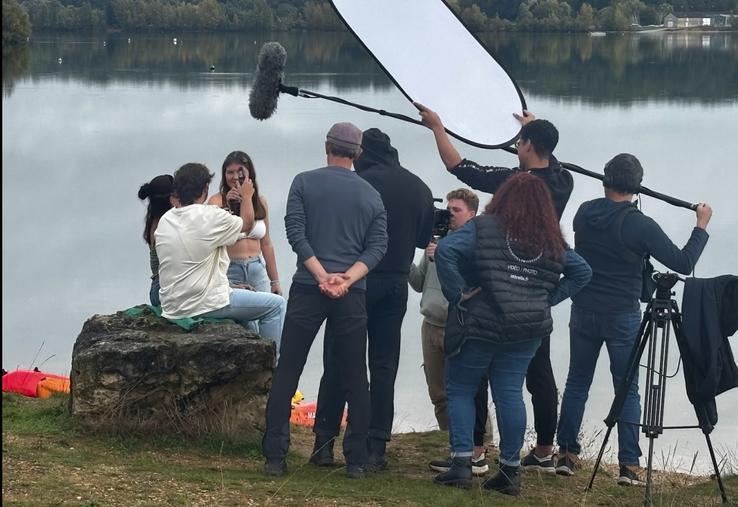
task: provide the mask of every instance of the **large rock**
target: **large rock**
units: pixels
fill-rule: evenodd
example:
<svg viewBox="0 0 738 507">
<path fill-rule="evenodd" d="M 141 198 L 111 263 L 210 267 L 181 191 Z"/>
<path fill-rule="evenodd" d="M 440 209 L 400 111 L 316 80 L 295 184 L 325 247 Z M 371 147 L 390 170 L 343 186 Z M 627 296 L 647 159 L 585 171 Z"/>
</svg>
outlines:
<svg viewBox="0 0 738 507">
<path fill-rule="evenodd" d="M 266 400 L 271 381 L 275 352 L 274 344 L 231 322 L 201 324 L 188 332 L 153 314 L 146 308 L 140 316 L 130 316 L 122 312 L 112 315 L 96 315 L 87 320 L 75 343 L 72 356 L 70 405 L 72 413 L 90 425 L 112 429 L 178 432 L 193 434 L 214 433 L 232 435 L 255 434 L 263 429 Z"/>
</svg>

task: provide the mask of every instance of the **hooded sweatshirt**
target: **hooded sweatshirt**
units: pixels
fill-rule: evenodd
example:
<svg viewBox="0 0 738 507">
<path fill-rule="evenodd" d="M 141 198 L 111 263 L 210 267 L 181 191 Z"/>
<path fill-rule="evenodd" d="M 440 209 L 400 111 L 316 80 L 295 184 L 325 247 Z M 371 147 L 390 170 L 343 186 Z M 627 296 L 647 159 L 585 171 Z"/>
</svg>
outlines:
<svg viewBox="0 0 738 507">
<path fill-rule="evenodd" d="M 363 132 L 362 154 L 354 163 L 356 173 L 374 187 L 380 195 L 387 213 L 388 249 L 382 260 L 370 273 L 369 277 L 386 276 L 407 277 L 414 257 L 415 248 L 425 248 L 431 239 L 433 223 L 433 198 L 430 189 L 419 177 L 404 168 L 400 164 L 397 150 L 391 145 L 390 138 L 379 129 L 373 128 Z"/>
<path fill-rule="evenodd" d="M 574 218 L 575 249 L 591 266 L 593 273 L 590 283 L 572 298 L 574 305 L 582 309 L 599 313 L 618 313 L 636 311 L 640 308 L 639 300 L 642 281 L 642 259 L 649 254 L 668 268 L 682 274 L 691 273 L 704 248 L 709 237 L 705 230 L 695 227 L 685 247 L 681 250 L 673 243 L 654 220 L 641 213 L 634 203 L 613 201 L 605 197 L 582 203 Z"/>
</svg>

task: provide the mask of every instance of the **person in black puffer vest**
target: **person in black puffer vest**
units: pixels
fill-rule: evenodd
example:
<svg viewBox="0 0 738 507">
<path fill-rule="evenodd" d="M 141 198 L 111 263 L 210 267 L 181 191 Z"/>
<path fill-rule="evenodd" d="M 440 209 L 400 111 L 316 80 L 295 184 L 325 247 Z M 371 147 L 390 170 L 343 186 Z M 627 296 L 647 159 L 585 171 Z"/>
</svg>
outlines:
<svg viewBox="0 0 738 507">
<path fill-rule="evenodd" d="M 509 178 L 499 189 L 483 214 L 473 219 L 455 233 L 440 241 L 435 254 L 438 274 L 444 294 L 449 301 L 445 343 L 450 446 L 452 451 L 452 468 L 433 479 L 436 483 L 461 487 L 471 487 L 474 413 L 474 396 L 481 377 L 488 375 L 500 432 L 500 471 L 482 484 L 485 489 L 517 496 L 520 490 L 520 454 L 526 426 L 526 415 L 522 395 L 522 385 L 530 362 L 541 342 L 553 330 L 550 307 L 581 289 L 591 278 L 591 269 L 581 257 L 567 247 L 559 227 L 551 195 L 543 180 L 530 174 L 522 173 Z"/>
<path fill-rule="evenodd" d="M 421 104 L 416 104 L 420 112 L 421 120 L 433 133 L 441 159 L 448 171 L 473 189 L 494 194 L 510 176 L 524 172 L 528 172 L 544 181 L 551 194 L 559 221 L 573 190 L 573 178 L 569 171 L 563 168 L 553 153 L 558 143 L 559 133 L 555 126 L 547 120 L 538 119 L 529 111 L 512 115 L 523 125 L 516 143 L 518 162 L 518 167 L 513 168 L 493 166 L 483 166 L 461 156 L 452 144 L 441 120 L 437 114 Z M 558 393 L 550 357 L 550 337 L 545 336 L 530 363 L 526 379 L 526 386 L 531 395 L 537 443 L 523 459 L 522 464 L 523 469 L 555 474 L 553 455 L 557 418 Z"/>
<path fill-rule="evenodd" d="M 433 198 L 430 189 L 419 177 L 401 166 L 397 150 L 392 146 L 389 136 L 377 128 L 371 128 L 363 132 L 361 156 L 354 163 L 356 174 L 371 185 L 380 195 L 387 213 L 388 244 L 386 253 L 380 262 L 367 276 L 366 294 L 368 338 L 368 365 L 370 373 L 370 400 L 371 406 L 367 446 L 369 453 L 369 470 L 383 470 L 388 466 L 385 456 L 386 442 L 390 440 L 394 414 L 394 387 L 399 364 L 401 328 L 407 305 L 409 274 L 416 248 L 425 248 L 431 240 L 433 224 Z M 333 443 L 338 435 L 346 399 L 338 381 L 341 361 L 327 345 L 324 349 L 324 373 L 320 385 L 314 429 L 316 436 L 314 451 L 309 462 L 319 466 L 333 465 Z M 326 330 L 326 344 L 332 343 L 330 325 Z"/>
</svg>

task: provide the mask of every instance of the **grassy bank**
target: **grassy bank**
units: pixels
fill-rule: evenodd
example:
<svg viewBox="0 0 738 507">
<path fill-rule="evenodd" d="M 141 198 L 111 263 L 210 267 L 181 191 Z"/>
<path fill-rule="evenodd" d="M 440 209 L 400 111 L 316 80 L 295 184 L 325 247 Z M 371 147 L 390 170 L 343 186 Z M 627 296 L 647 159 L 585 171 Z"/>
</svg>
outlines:
<svg viewBox="0 0 738 507">
<path fill-rule="evenodd" d="M 427 461 L 443 456 L 447 449 L 447 436 L 440 432 L 402 434 L 393 439 L 389 452 L 391 471 L 371 475 L 368 479 L 359 481 L 346 479 L 341 468 L 319 469 L 305 464 L 312 444 L 312 434 L 302 429 L 293 431 L 293 452 L 289 458 L 290 473 L 286 478 L 268 479 L 261 474 L 262 461 L 257 444 L 210 438 L 198 439 L 97 435 L 79 428 L 67 413 L 65 397 L 40 400 L 3 394 L 3 474 L 2 487 L 3 505 L 76 505 L 88 507 L 114 505 L 198 505 L 209 506 L 240 505 L 390 505 L 445 506 L 480 505 L 642 505 L 644 489 L 615 486 L 614 469 L 609 467 L 598 477 L 594 491 L 585 494 L 583 490 L 588 478 L 587 469 L 572 478 L 543 477 L 536 473 L 524 475 L 523 494 L 517 499 L 480 491 L 478 479 L 470 492 L 432 485 L 433 474 L 427 468 Z M 720 502 L 716 484 L 707 478 L 661 473 L 657 475 L 656 505 L 710 505 Z M 729 495 L 738 498 L 738 476 L 725 480 Z"/>
</svg>

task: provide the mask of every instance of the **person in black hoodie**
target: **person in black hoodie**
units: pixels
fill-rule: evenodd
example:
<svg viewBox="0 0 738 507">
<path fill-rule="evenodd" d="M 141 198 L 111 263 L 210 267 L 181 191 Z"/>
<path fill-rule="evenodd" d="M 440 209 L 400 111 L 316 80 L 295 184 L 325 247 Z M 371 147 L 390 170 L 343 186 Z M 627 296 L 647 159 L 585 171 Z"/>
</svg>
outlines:
<svg viewBox="0 0 738 507">
<path fill-rule="evenodd" d="M 354 165 L 357 174 L 372 185 L 380 194 L 387 213 L 388 248 L 384 257 L 367 277 L 368 355 L 371 406 L 368 445 L 370 470 L 383 470 L 387 465 L 385 454 L 386 442 L 390 440 L 394 413 L 394 386 L 399 362 L 401 325 L 406 311 L 408 292 L 408 277 L 416 248 L 425 248 L 430 242 L 433 225 L 433 199 L 431 191 L 419 177 L 404 168 L 400 164 L 397 150 L 393 147 L 387 134 L 375 127 L 363 132 L 362 153 Z M 333 443 L 339 432 L 345 397 L 336 378 L 338 368 L 330 347 L 324 350 L 324 374 L 321 380 L 314 429 L 316 435 L 315 446 L 310 462 L 319 466 L 333 465 Z"/>
<path fill-rule="evenodd" d="M 630 354 L 636 340 L 641 320 L 639 299 L 642 287 L 642 269 L 644 258 L 650 255 L 670 269 L 686 275 L 692 272 L 708 240 L 706 228 L 713 212 L 708 204 L 701 204 L 696 208 L 697 222 L 685 247 L 680 250 L 668 237 L 654 220 L 641 213 L 632 201 L 634 194 L 638 193 L 644 170 L 637 158 L 629 154 L 619 154 L 607 163 L 604 170 L 605 197 L 583 203 L 574 217 L 575 249 L 591 266 L 593 275 L 590 283 L 573 297 L 570 321 L 570 364 L 561 409 L 558 432 L 559 457 L 556 470 L 560 475 L 573 475 L 579 465 L 580 444 L 577 440 L 594 371 L 603 341 L 607 348 L 614 387 L 618 386 L 627 371 Z M 639 464 L 640 450 L 638 439 L 641 408 L 636 372 L 618 421 L 618 460 L 620 465 L 618 485 L 640 485 L 645 484 Z"/>
<path fill-rule="evenodd" d="M 514 114 L 515 118 L 523 125 L 516 145 L 519 163 L 518 168 L 496 167 L 485 167 L 467 159 L 463 159 L 451 143 L 441 120 L 436 113 L 419 103 L 414 104 L 420 110 L 421 121 L 433 132 L 440 156 L 448 171 L 475 190 L 493 193 L 511 176 L 525 171 L 542 179 L 551 193 L 557 215 L 560 220 L 573 189 L 573 179 L 569 171 L 565 170 L 552 153 L 558 142 L 558 131 L 550 122 L 537 118 L 528 111 L 523 111 L 523 115 Z M 543 337 L 541 344 L 530 363 L 526 378 L 526 386 L 531 395 L 534 413 L 534 422 L 537 438 L 536 445 L 522 460 L 523 469 L 554 473 L 553 446 L 557 422 L 558 393 L 550 359 L 550 337 Z"/>
</svg>

